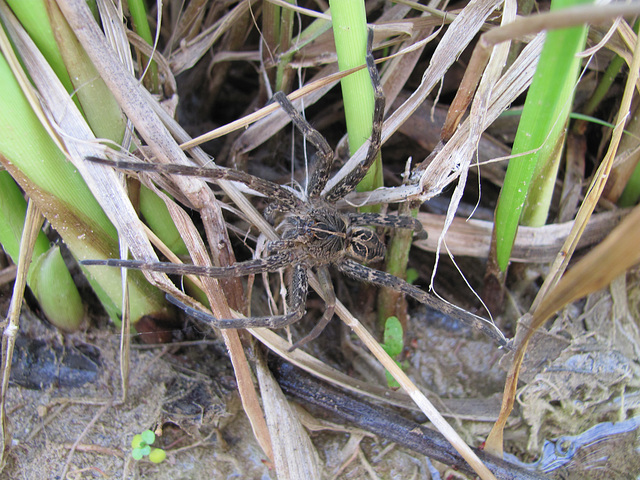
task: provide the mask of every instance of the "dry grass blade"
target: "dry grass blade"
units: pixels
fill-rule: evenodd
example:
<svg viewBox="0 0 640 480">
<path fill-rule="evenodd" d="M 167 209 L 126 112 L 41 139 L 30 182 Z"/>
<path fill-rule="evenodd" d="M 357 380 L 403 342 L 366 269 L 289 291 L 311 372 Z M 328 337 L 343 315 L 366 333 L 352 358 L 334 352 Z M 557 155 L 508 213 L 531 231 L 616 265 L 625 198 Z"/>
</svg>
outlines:
<svg viewBox="0 0 640 480">
<path fill-rule="evenodd" d="M 323 467 L 317 452 L 291 405 L 284 395 L 269 369 L 264 358 L 259 358 L 256 365 L 259 384 L 266 417 L 271 436 L 274 440 L 274 460 L 278 479 L 306 479 L 313 480 L 322 478 Z"/>
<path fill-rule="evenodd" d="M 375 400 L 404 408 L 416 408 L 403 391 L 394 392 L 385 387 L 370 384 L 345 374 L 321 361 L 315 357 L 300 349 L 289 352 L 290 344 L 277 334 L 270 330 L 262 328 L 255 328 L 247 330 L 262 343 L 280 357 L 317 377 L 343 389 L 366 396 Z"/>
<path fill-rule="evenodd" d="M 617 277 L 635 265 L 640 261 L 640 249 L 636 241 L 640 236 L 640 208 L 636 207 L 612 232 L 609 236 L 591 251 L 565 274 L 554 288 L 545 296 L 540 305 L 534 312 L 534 326 L 545 321 L 565 305 L 607 286 Z"/>
<path fill-rule="evenodd" d="M 527 263 L 546 263 L 554 260 L 568 237 L 574 224 L 573 220 L 569 222 L 548 225 L 541 227 L 519 227 L 512 255 L 512 261 Z M 493 222 L 473 219 L 466 220 L 456 216 L 448 229 L 444 239 L 448 249 L 453 256 L 469 256 L 481 258 L 488 258 L 493 227 Z M 619 210 L 594 214 L 580 238 L 577 248 L 583 248 L 595 245 L 604 239 L 607 233 L 611 231 L 629 211 Z M 426 231 L 433 232 L 430 237 L 425 240 L 414 241 L 415 246 L 430 252 L 435 252 L 438 247 L 440 234 L 445 230 L 446 216 L 419 212 L 418 218 L 424 226 Z"/>
<path fill-rule="evenodd" d="M 382 78 L 382 84 L 384 88 L 386 100 L 386 111 L 388 111 L 405 85 L 421 56 L 427 43 L 434 38 L 433 32 L 435 26 L 441 26 L 441 24 L 436 24 L 413 29 L 411 36 L 402 43 L 398 48 L 400 55 L 394 55 L 387 62 Z M 409 8 L 398 4 L 384 14 L 378 21 L 385 21 L 387 17 L 393 15 L 402 18 L 405 16 Z"/>
<path fill-rule="evenodd" d="M 102 32 L 84 3 L 74 0 L 66 0 L 58 3 L 70 25 L 76 33 L 80 41 L 124 111 L 148 144 L 155 157 L 163 163 L 176 162 L 187 164 L 188 162 L 184 153 L 178 146 L 161 122 L 147 101 L 144 89 L 134 77 L 124 68 L 107 43 Z M 198 190 L 198 181 L 184 181 L 180 186 L 186 193 L 193 193 Z"/>
<path fill-rule="evenodd" d="M 248 115 L 213 130 L 196 138 L 184 142 L 180 147 L 186 150 L 241 129 L 247 128 L 234 146 L 234 153 L 245 153 L 257 147 L 265 142 L 290 122 L 290 118 L 282 111 L 276 103 L 271 103 Z M 298 100 L 304 97 L 304 106 L 308 107 L 314 104 L 320 99 L 343 78 L 365 67 L 358 67 L 336 73 L 337 65 L 329 64 L 318 72 L 307 84 L 291 93 L 287 96 L 298 109 L 302 102 Z M 430 35 L 420 40 L 415 39 L 407 42 L 407 46 L 394 55 L 377 60 L 378 63 L 396 58 L 400 59 L 409 54 L 419 53 L 426 44 L 433 39 L 435 35 Z M 400 82 L 393 87 L 396 88 L 400 87 L 404 84 Z M 389 69 L 389 72 L 395 71 L 395 67 Z M 382 82 L 389 83 L 389 79 Z"/>
<path fill-rule="evenodd" d="M 431 279 L 431 286 L 433 286 L 440 256 L 441 247 L 444 241 L 444 237 L 453 221 L 464 192 L 469 169 L 482 133 L 485 129 L 485 122 L 493 97 L 494 86 L 499 79 L 509 53 L 510 43 L 506 42 L 493 49 L 486 69 L 482 78 L 472 105 L 469 121 L 469 132 L 465 139 L 464 146 L 456 151 L 455 162 L 451 167 L 459 172 L 458 182 L 452 196 L 447 212 L 445 223 L 439 238 L 436 250 L 436 260 Z M 514 20 L 517 7 L 514 2 L 505 2 L 502 18 L 502 25 L 507 25 Z M 447 122 L 445 121 L 441 137 L 443 142 L 448 142 L 454 132 L 446 132 Z"/>
<path fill-rule="evenodd" d="M 258 140 L 244 141 L 241 147 L 235 147 L 241 151 L 247 151 L 262 143 L 289 122 L 278 104 L 274 102 L 269 104 L 250 114 L 191 140 L 187 141 L 180 145 L 184 150 L 189 149 L 243 128 L 263 119 L 262 128 L 272 122 L 278 125 L 277 130 L 271 127 L 266 135 L 261 135 L 257 132 Z M 305 105 L 309 105 L 320 98 L 342 78 L 364 68 L 363 66 L 322 76 L 318 75 L 318 79 L 296 90 L 287 96 L 295 106 L 299 98 L 310 96 L 310 101 L 305 100 Z M 335 67 L 328 67 L 327 71 L 335 71 Z"/>
<path fill-rule="evenodd" d="M 233 150 L 233 154 L 241 154 L 246 153 L 261 145 L 282 129 L 285 126 L 290 123 L 291 119 L 282 109 L 278 108 L 275 112 L 257 121 L 245 130 L 234 143 Z M 318 88 L 304 96 L 304 106 L 308 107 L 318 102 L 331 89 L 337 84 L 338 78 L 334 80 L 336 69 L 336 65 L 330 65 L 321 69 L 311 80 L 308 86 L 315 84 Z M 303 103 L 301 99 L 293 102 L 296 108 L 301 109 Z M 295 92 L 289 97 L 292 98 L 297 93 Z M 212 131 L 209 135 L 213 135 Z"/>
<path fill-rule="evenodd" d="M 425 200 L 441 193 L 446 186 L 458 177 L 460 171 L 457 165 L 464 163 L 465 159 L 473 156 L 475 152 L 475 144 L 467 141 L 470 135 L 471 119 L 467 118 L 457 129 L 451 138 L 442 148 L 421 175 L 421 183 L 423 195 Z M 511 66 L 494 85 L 490 102 L 483 119 L 482 130 L 486 129 L 530 84 L 543 41 L 543 35 L 540 35 L 528 43 L 521 53 Z"/>
<path fill-rule="evenodd" d="M 238 3 L 235 7 L 213 25 L 202 32 L 195 38 L 186 42 L 177 49 L 171 56 L 169 60 L 172 72 L 177 75 L 193 66 L 230 27 L 250 9 L 254 1 L 243 1 Z"/>
<path fill-rule="evenodd" d="M 0 471 L 4 468 L 7 453 L 12 444 L 7 418 L 6 405 L 6 399 L 9 383 L 15 342 L 19 329 L 19 321 L 28 269 L 31 262 L 35 241 L 44 219 L 34 202 L 29 201 L 20 246 L 20 256 L 18 261 L 16 278 L 13 288 L 13 292 L 6 319 L 2 323 L 3 327 L 2 342 L 2 368 L 0 384 Z"/>
</svg>

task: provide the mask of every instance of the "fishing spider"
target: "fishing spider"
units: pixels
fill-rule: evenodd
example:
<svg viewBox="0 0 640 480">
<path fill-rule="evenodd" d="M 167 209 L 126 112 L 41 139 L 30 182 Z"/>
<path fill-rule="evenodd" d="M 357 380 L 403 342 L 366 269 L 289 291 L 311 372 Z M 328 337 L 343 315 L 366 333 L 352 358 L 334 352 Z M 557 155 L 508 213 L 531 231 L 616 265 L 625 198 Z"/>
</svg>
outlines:
<svg viewBox="0 0 640 480">
<path fill-rule="evenodd" d="M 424 234 L 421 223 L 411 217 L 370 213 L 346 213 L 337 210 L 335 202 L 354 190 L 374 161 L 380 148 L 385 101 L 377 70 L 371 52 L 372 36 L 370 31 L 366 64 L 374 89 L 374 107 L 372 132 L 365 160 L 326 193 L 322 194 L 330 175 L 334 160 L 333 151 L 321 134 L 310 125 L 294 107 L 283 92 L 278 92 L 273 97 L 287 113 L 298 130 L 316 147 L 315 168 L 309 181 L 306 195 L 298 195 L 292 190 L 241 171 L 220 167 L 194 167 L 179 165 L 155 165 L 132 162 L 114 161 L 91 157 L 87 160 L 112 166 L 122 170 L 161 172 L 240 182 L 262 194 L 272 202 L 267 209 L 266 216 L 271 217 L 274 212 L 280 212 L 283 216 L 276 229 L 281 235 L 280 240 L 269 242 L 266 247 L 266 257 L 237 263 L 231 266 L 211 267 L 120 260 L 84 261 L 84 265 L 104 265 L 157 271 L 176 274 L 191 274 L 220 278 L 247 276 L 289 268 L 292 274 L 288 291 L 287 313 L 281 315 L 228 319 L 219 319 L 183 304 L 175 299 L 169 299 L 194 317 L 220 328 L 247 328 L 258 327 L 281 328 L 299 321 L 305 313 L 309 269 L 314 269 L 325 292 L 326 309 L 321 319 L 308 335 L 293 345 L 292 350 L 317 337 L 333 316 L 336 299 L 328 270 L 331 265 L 348 276 L 377 286 L 395 289 L 437 309 L 453 315 L 482 330 L 504 345 L 504 337 L 487 321 L 443 301 L 392 275 L 360 264 L 382 260 L 386 247 L 370 226 L 413 229 L 417 234 Z"/>
</svg>

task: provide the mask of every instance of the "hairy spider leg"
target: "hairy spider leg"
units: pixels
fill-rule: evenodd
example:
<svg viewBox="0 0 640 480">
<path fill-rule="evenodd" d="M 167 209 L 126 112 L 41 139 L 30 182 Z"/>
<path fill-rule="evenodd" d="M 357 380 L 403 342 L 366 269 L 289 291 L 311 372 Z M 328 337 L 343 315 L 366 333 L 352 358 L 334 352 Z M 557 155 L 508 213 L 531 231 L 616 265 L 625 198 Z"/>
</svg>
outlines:
<svg viewBox="0 0 640 480">
<path fill-rule="evenodd" d="M 148 270 L 171 274 L 208 276 L 214 278 L 221 278 L 236 277 L 269 272 L 274 272 L 282 268 L 291 267 L 292 273 L 287 301 L 288 311 L 285 315 L 262 317 L 253 317 L 230 319 L 219 319 L 187 305 L 167 294 L 167 299 L 181 308 L 188 314 L 199 320 L 209 323 L 219 328 L 252 328 L 257 327 L 282 328 L 300 320 L 306 312 L 305 307 L 308 288 L 307 267 L 300 263 L 300 258 L 291 252 L 272 255 L 262 259 L 251 260 L 224 267 L 218 267 L 191 265 L 184 265 L 165 262 L 149 263 L 131 260 L 87 260 L 80 262 L 83 266 L 102 265 L 112 267 L 121 267 L 142 270 Z"/>
<path fill-rule="evenodd" d="M 388 287 L 410 296 L 418 301 L 435 309 L 443 313 L 459 319 L 471 327 L 482 332 L 496 341 L 499 345 L 503 347 L 507 346 L 507 341 L 498 328 L 486 319 L 472 314 L 435 296 L 431 295 L 399 278 L 393 275 L 367 267 L 349 259 L 345 259 L 344 261 L 337 265 L 337 268 L 346 275 L 361 281 L 370 283 L 380 287 Z"/>
<path fill-rule="evenodd" d="M 103 260 L 82 260 L 81 264 L 87 266 L 98 265 L 152 271 L 169 274 L 206 276 L 213 278 L 239 277 L 267 272 L 274 272 L 300 261 L 300 256 L 290 251 L 271 255 L 265 258 L 249 260 L 222 267 L 172 263 L 168 262 L 156 262 L 152 263 L 134 260 L 109 259 Z"/>
<path fill-rule="evenodd" d="M 374 107 L 372 132 L 366 157 L 364 161 L 358 165 L 325 195 L 325 199 L 329 202 L 334 202 L 342 198 L 355 189 L 358 184 L 362 180 L 373 163 L 381 146 L 381 138 L 384 115 L 385 99 L 378 71 L 372 54 L 373 38 L 373 30 L 369 28 L 366 63 L 373 87 L 374 93 Z"/>
<path fill-rule="evenodd" d="M 303 202 L 291 191 L 279 185 L 244 172 L 219 166 L 211 167 L 205 167 L 171 164 L 155 164 L 140 162 L 132 162 L 106 159 L 90 156 L 84 158 L 92 162 L 110 166 L 121 170 L 141 172 L 141 171 L 197 177 L 214 180 L 226 180 L 239 182 L 264 195 L 271 201 L 278 203 L 278 211 L 295 211 L 303 208 Z"/>
<path fill-rule="evenodd" d="M 276 329 L 285 327 L 297 322 L 303 317 L 306 312 L 305 308 L 308 286 L 308 281 L 306 268 L 297 264 L 293 269 L 289 293 L 287 301 L 288 308 L 288 312 L 283 315 L 226 319 L 218 319 L 210 314 L 194 308 L 186 304 L 170 295 L 166 295 L 167 300 L 181 309 L 187 314 L 198 320 L 212 325 L 220 329 L 257 328 L 271 328 Z"/>
<path fill-rule="evenodd" d="M 323 136 L 317 130 L 313 128 L 295 107 L 283 92 L 279 91 L 273 95 L 273 99 L 277 101 L 290 118 L 295 127 L 316 147 L 317 151 L 312 160 L 312 164 L 314 169 L 307 187 L 307 194 L 309 198 L 315 198 L 319 196 L 328 180 L 333 163 L 333 151 Z"/>
<path fill-rule="evenodd" d="M 315 268 L 319 283 L 323 291 L 323 300 L 324 298 L 326 308 L 321 318 L 309 333 L 289 348 L 289 353 L 315 339 L 319 336 L 331 320 L 335 312 L 336 298 L 329 271 L 325 266 Z"/>
<path fill-rule="evenodd" d="M 368 213 L 346 213 L 351 225 L 364 226 L 372 226 L 409 229 L 414 230 L 415 234 L 418 239 L 423 239 L 427 238 L 427 233 L 423 228 L 422 224 L 415 218 L 408 216 L 390 215 L 386 214 Z"/>
</svg>

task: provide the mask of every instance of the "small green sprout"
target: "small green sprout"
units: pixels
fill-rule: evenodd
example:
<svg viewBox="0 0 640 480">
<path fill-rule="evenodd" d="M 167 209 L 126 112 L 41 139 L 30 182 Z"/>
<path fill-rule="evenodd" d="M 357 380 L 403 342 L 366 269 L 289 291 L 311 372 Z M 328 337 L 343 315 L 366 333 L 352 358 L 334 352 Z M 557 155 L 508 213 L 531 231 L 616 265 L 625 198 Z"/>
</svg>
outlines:
<svg viewBox="0 0 640 480">
<path fill-rule="evenodd" d="M 406 272 L 406 281 L 410 284 L 414 284 L 415 282 L 419 277 L 419 272 L 414 268 L 408 268 Z"/>
<path fill-rule="evenodd" d="M 154 463 L 158 464 L 165 460 L 167 455 L 165 451 L 159 448 L 154 448 L 149 454 L 149 460 Z"/>
<path fill-rule="evenodd" d="M 151 430 L 146 430 L 140 434 L 136 434 L 133 438 L 131 443 L 132 449 L 131 455 L 135 460 L 139 460 L 148 455 L 151 462 L 156 463 L 161 463 L 166 457 L 166 453 L 163 449 L 155 448 L 152 450 L 150 445 L 154 443 L 156 436 Z"/>
<path fill-rule="evenodd" d="M 403 331 L 402 326 L 397 317 L 393 316 L 386 319 L 383 337 L 384 343 L 380 345 L 391 358 L 396 357 L 401 354 L 404 346 L 403 341 Z M 391 388 L 397 388 L 401 387 L 388 371 L 385 372 L 387 378 L 388 386 Z M 401 367 L 401 364 L 396 360 L 397 365 Z"/>
</svg>

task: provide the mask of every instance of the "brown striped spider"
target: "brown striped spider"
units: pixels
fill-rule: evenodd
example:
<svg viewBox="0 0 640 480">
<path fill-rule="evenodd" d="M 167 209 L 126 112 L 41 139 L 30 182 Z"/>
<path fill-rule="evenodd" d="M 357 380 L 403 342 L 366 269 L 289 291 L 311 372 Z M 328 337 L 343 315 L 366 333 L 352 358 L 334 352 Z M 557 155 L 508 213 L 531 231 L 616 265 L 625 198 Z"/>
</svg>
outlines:
<svg viewBox="0 0 640 480">
<path fill-rule="evenodd" d="M 238 277 L 290 269 L 292 274 L 288 291 L 287 313 L 279 315 L 230 319 L 220 319 L 170 299 L 191 315 L 218 328 L 250 328 L 257 327 L 282 328 L 300 320 L 305 314 L 309 269 L 315 270 L 325 293 L 326 309 L 321 319 L 307 336 L 293 345 L 292 350 L 317 337 L 333 316 L 336 299 L 328 270 L 330 266 L 350 277 L 382 287 L 392 288 L 432 307 L 461 319 L 482 330 L 504 346 L 506 340 L 489 322 L 443 301 L 395 276 L 363 265 L 384 258 L 385 246 L 370 226 L 412 229 L 417 234 L 424 234 L 421 224 L 412 217 L 369 213 L 346 213 L 338 210 L 335 203 L 354 190 L 374 161 L 380 148 L 385 100 L 371 51 L 372 37 L 370 33 L 367 60 L 367 67 L 374 89 L 374 104 L 373 125 L 367 154 L 365 160 L 326 193 L 322 193 L 329 179 L 333 164 L 333 152 L 324 137 L 307 122 L 282 92 L 275 93 L 274 98 L 287 113 L 296 127 L 316 147 L 315 166 L 309 182 L 306 195 L 298 195 L 292 190 L 244 172 L 222 167 L 194 167 L 179 165 L 160 165 L 106 160 L 92 157 L 87 160 L 112 166 L 121 170 L 150 171 L 240 182 L 269 199 L 268 216 L 275 211 L 282 214 L 276 229 L 282 235 L 279 240 L 268 243 L 265 257 L 222 267 L 209 267 L 168 263 L 148 263 L 126 260 L 84 261 L 84 265 L 104 265 L 156 271 L 173 274 L 190 274 L 220 278 Z"/>
</svg>

